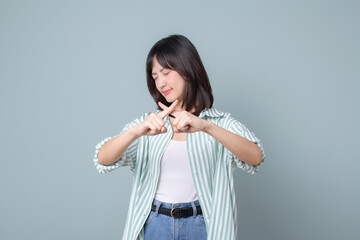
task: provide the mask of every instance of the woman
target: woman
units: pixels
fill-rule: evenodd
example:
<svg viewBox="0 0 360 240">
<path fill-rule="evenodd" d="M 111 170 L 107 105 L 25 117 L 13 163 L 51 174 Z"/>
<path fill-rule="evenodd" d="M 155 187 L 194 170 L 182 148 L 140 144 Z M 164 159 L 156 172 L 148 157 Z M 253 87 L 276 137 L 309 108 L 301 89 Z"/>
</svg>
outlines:
<svg viewBox="0 0 360 240">
<path fill-rule="evenodd" d="M 109 172 L 121 166 L 129 166 L 134 173 L 133 186 L 123 239 L 217 239 L 236 239 L 236 206 L 232 170 L 236 166 L 255 175 L 265 156 L 262 145 L 255 135 L 228 113 L 221 112 L 214 108 L 212 91 L 208 77 L 197 51 L 193 45 L 186 37 L 179 35 L 172 35 L 158 41 L 149 52 L 146 64 L 147 83 L 150 94 L 158 105 L 158 110 L 154 113 L 147 113 L 127 124 L 119 135 L 105 139 L 97 145 L 94 162 L 100 173 Z"/>
</svg>

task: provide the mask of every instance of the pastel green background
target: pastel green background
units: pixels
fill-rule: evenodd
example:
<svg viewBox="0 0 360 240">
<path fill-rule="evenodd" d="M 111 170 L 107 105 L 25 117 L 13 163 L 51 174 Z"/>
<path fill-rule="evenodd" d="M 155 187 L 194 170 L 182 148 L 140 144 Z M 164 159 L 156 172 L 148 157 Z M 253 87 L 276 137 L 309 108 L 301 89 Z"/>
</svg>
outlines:
<svg viewBox="0 0 360 240">
<path fill-rule="evenodd" d="M 214 92 L 216 108 L 228 112 L 254 132 L 263 142 L 268 157 L 255 177 L 235 168 L 235 180 L 239 225 L 238 238 L 246 240 L 302 240 L 306 239 L 347 240 L 360 239 L 360 203 L 359 151 L 360 27 L 359 1 L 260 1 L 16 1 L 0 0 L 0 101 L 1 111 L 0 136 L 1 156 L 0 191 L 0 239 L 121 239 L 127 212 L 132 184 L 132 174 L 129 168 L 122 168 L 106 175 L 99 174 L 92 163 L 96 144 L 106 137 L 116 135 L 126 123 L 148 111 L 154 111 L 156 106 L 148 92 L 145 80 L 145 59 L 152 45 L 158 40 L 171 34 L 183 34 L 191 40 L 198 50 L 208 73 Z"/>
</svg>

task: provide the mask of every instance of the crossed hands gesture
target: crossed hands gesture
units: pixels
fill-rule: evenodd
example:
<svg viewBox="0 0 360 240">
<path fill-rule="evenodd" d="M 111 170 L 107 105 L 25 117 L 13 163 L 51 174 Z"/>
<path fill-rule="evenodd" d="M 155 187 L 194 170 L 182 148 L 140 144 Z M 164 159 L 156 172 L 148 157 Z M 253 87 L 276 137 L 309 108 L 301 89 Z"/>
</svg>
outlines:
<svg viewBox="0 0 360 240">
<path fill-rule="evenodd" d="M 176 100 L 168 107 L 160 102 L 157 104 L 164 110 L 156 114 L 152 113 L 142 122 L 136 126 L 136 131 L 138 136 L 148 135 L 151 136 L 167 132 L 163 119 L 168 115 L 173 113 L 178 103 L 178 100 Z M 173 125 L 174 132 L 179 133 L 185 132 L 187 133 L 191 133 L 199 131 L 204 131 L 207 125 L 207 121 L 196 116 L 186 111 L 181 111 L 176 117 L 174 122 L 172 123 Z"/>
</svg>

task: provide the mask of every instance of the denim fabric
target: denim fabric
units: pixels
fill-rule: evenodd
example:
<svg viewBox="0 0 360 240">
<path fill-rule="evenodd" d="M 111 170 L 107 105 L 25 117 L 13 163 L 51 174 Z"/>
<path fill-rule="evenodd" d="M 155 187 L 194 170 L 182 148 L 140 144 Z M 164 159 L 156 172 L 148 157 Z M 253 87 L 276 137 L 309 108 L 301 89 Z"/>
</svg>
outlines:
<svg viewBox="0 0 360 240">
<path fill-rule="evenodd" d="M 144 228 L 144 239 L 147 240 L 207 240 L 207 233 L 204 218 L 202 214 L 197 214 L 195 206 L 200 205 L 198 200 L 194 202 L 188 203 L 178 203 L 174 204 L 161 202 L 154 199 L 153 202 L 157 207 L 155 212 L 151 211 L 146 221 Z M 175 219 L 169 216 L 162 214 L 158 214 L 158 210 L 160 206 L 165 208 L 182 207 L 193 207 L 194 211 L 194 215 L 186 218 L 179 218 Z"/>
</svg>

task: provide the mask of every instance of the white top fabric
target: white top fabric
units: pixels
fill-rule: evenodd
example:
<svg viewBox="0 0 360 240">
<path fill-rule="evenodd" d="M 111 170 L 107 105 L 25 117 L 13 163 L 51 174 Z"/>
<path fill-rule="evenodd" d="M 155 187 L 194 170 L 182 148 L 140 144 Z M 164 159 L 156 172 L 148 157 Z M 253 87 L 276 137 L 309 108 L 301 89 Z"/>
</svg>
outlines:
<svg viewBox="0 0 360 240">
<path fill-rule="evenodd" d="M 186 141 L 170 140 L 168 145 L 161 160 L 158 187 L 155 195 L 155 199 L 162 202 L 173 203 L 182 203 L 191 202 L 197 200 L 197 195 L 193 180 L 188 155 L 187 157 Z"/>
</svg>

